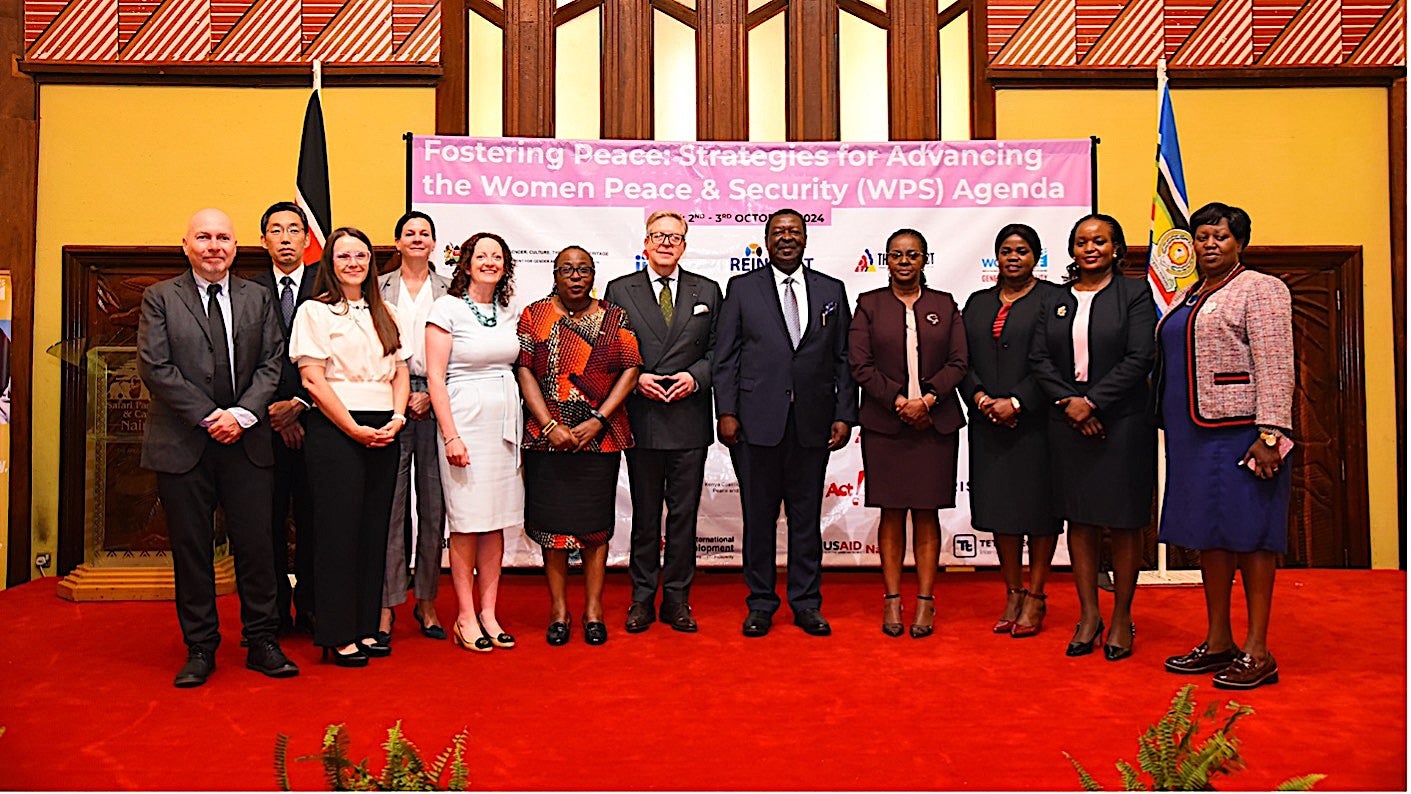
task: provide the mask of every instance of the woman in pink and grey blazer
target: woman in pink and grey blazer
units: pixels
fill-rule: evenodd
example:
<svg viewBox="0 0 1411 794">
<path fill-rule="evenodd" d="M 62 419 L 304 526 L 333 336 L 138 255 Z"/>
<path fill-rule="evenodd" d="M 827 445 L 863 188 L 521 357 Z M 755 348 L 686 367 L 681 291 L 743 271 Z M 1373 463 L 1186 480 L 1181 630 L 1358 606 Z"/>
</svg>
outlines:
<svg viewBox="0 0 1411 794">
<path fill-rule="evenodd" d="M 1286 550 L 1291 474 L 1284 455 L 1291 446 L 1294 361 L 1290 291 L 1279 279 L 1243 268 L 1239 257 L 1250 238 L 1250 217 L 1239 208 L 1212 202 L 1190 217 L 1201 280 L 1180 294 L 1157 327 L 1159 346 L 1155 391 L 1166 436 L 1167 475 L 1160 541 L 1200 550 L 1209 625 L 1205 640 L 1190 652 L 1166 659 L 1166 670 L 1183 674 L 1215 673 L 1213 684 L 1219 688 L 1248 689 L 1278 682 L 1278 667 L 1266 644 L 1277 557 Z M 1250 622 L 1243 649 L 1234 642 L 1230 619 L 1233 574 L 1240 570 Z"/>
</svg>

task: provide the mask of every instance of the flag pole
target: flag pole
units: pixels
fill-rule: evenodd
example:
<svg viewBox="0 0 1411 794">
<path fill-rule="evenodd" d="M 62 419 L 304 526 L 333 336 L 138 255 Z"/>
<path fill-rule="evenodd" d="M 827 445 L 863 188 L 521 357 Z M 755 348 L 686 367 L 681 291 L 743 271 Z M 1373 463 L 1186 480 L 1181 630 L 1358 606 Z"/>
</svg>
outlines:
<svg viewBox="0 0 1411 794">
<path fill-rule="evenodd" d="M 321 61 L 316 59 L 312 62 L 313 90 L 316 92 L 321 92 Z"/>
</svg>

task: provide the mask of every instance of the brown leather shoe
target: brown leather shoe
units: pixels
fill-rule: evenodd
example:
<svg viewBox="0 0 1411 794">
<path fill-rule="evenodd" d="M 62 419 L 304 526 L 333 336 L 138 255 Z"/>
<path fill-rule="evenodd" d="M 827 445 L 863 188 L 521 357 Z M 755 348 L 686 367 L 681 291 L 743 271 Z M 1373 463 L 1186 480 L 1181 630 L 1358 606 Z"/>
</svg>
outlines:
<svg viewBox="0 0 1411 794">
<path fill-rule="evenodd" d="M 625 628 L 628 633 L 638 633 L 646 631 L 656 619 L 654 612 L 650 603 L 637 601 L 631 604 L 627 616 Z"/>
<path fill-rule="evenodd" d="M 663 604 L 660 615 L 662 621 L 670 625 L 673 630 L 688 633 L 694 633 L 698 631 L 698 624 L 692 616 L 690 605 L 686 602 L 680 602 Z"/>
<path fill-rule="evenodd" d="M 1165 669 L 1169 672 L 1180 674 L 1197 674 L 1222 671 L 1238 658 L 1242 652 L 1236 645 L 1224 651 L 1211 653 L 1207 643 L 1203 642 L 1186 654 L 1169 657 L 1165 662 Z"/>
<path fill-rule="evenodd" d="M 1267 654 L 1263 660 L 1256 660 L 1247 653 L 1241 653 L 1228 667 L 1214 676 L 1213 683 L 1215 687 L 1225 689 L 1252 689 L 1267 684 L 1274 684 L 1278 682 L 1278 670 L 1276 662 L 1272 654 Z"/>
</svg>

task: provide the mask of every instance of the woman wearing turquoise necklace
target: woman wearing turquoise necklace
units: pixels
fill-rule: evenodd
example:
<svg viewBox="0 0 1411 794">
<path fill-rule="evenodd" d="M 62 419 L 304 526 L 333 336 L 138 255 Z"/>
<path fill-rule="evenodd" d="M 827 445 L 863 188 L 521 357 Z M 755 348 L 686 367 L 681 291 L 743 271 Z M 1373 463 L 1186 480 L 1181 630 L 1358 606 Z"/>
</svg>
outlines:
<svg viewBox="0 0 1411 794">
<path fill-rule="evenodd" d="M 496 606 L 504 544 L 503 529 L 522 525 L 524 497 L 519 458 L 521 426 L 520 397 L 512 366 L 520 350 L 515 328 L 519 312 L 511 309 L 514 264 L 511 251 L 499 236 L 482 231 L 463 243 L 448 294 L 435 301 L 426 326 L 428 389 L 440 431 L 442 455 L 440 463 L 448 529 L 452 583 L 458 600 L 458 616 L 451 634 L 459 647 L 481 653 L 514 647 L 515 641 L 497 621 Z"/>
</svg>

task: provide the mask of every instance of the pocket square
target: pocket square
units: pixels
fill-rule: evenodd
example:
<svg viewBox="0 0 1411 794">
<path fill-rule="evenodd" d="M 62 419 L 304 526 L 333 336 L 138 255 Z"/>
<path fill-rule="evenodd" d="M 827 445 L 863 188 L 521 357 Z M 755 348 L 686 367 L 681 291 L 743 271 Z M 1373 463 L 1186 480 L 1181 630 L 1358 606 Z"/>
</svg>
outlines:
<svg viewBox="0 0 1411 794">
<path fill-rule="evenodd" d="M 708 313 L 710 310 L 709 306 L 703 303 L 698 303 L 693 306 L 692 315 L 698 315 Z"/>
</svg>

